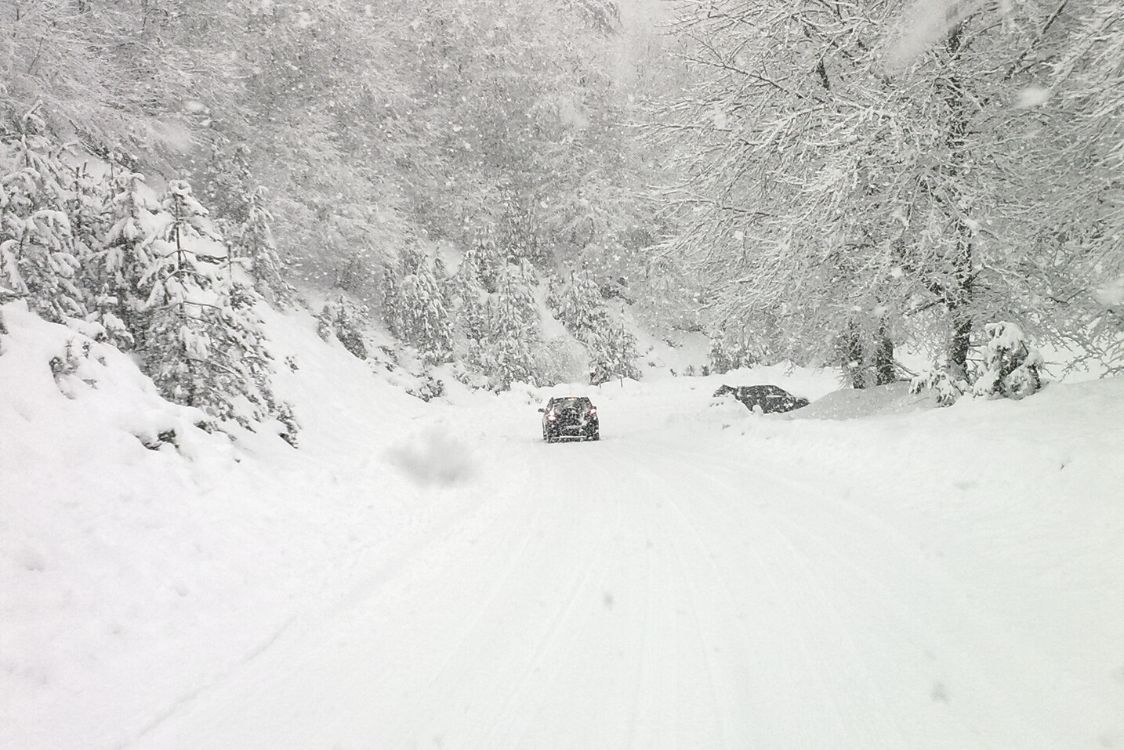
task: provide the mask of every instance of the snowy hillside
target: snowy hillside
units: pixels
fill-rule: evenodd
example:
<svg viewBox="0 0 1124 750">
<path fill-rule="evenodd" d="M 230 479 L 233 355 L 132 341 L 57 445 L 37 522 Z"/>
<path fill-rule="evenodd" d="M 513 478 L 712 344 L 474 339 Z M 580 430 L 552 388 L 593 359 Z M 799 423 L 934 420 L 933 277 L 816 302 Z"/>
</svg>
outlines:
<svg viewBox="0 0 1124 750">
<path fill-rule="evenodd" d="M 383 380 L 336 342 L 322 342 L 310 315 L 261 311 L 280 366 L 274 387 L 294 408 L 302 427 L 299 451 L 267 433 L 208 434 L 193 427 L 199 413 L 166 403 L 126 355 L 47 324 L 15 302 L 2 308 L 8 333 L 0 336 L 0 747 L 25 748 L 510 748 L 668 747 L 1073 749 L 1124 746 L 1124 381 L 1049 386 L 1025 401 L 966 400 L 949 409 L 907 409 L 904 397 L 832 407 L 835 373 L 777 368 L 707 377 L 672 377 L 664 360 L 642 381 L 474 394 L 450 381 L 448 397 L 424 403 Z M 539 438 L 539 407 L 548 395 L 572 391 L 590 395 L 601 413 L 601 443 L 546 445 Z M 806 414 L 760 416 L 711 395 L 720 384 L 775 383 L 814 400 Z"/>
</svg>

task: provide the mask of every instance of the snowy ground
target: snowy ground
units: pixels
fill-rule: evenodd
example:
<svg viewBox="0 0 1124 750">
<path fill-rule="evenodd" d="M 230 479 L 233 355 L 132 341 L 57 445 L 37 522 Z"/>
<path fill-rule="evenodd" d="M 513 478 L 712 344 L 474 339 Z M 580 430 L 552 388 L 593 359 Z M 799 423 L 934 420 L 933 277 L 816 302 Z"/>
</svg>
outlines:
<svg viewBox="0 0 1124 750">
<path fill-rule="evenodd" d="M 499 397 L 453 392 L 450 403 L 423 404 L 386 385 L 341 349 L 319 343 L 306 316 L 271 321 L 274 341 L 299 365 L 282 382 L 305 423 L 299 452 L 268 435 L 229 444 L 223 437 L 189 436 L 190 413 L 162 405 L 122 355 L 96 349 L 82 370 L 57 386 L 45 362 L 65 344 L 66 334 L 7 306 L 8 335 L 0 343 L 0 748 L 618 748 L 1047 749 L 1124 747 L 1124 380 L 1053 386 L 1023 402 L 974 402 L 913 412 L 900 392 L 868 406 L 835 394 L 831 375 L 783 370 L 584 388 L 600 407 L 603 439 L 599 443 L 544 445 L 535 409 L 550 392 L 520 389 Z M 709 395 L 721 383 L 773 382 L 819 401 L 819 418 L 762 417 Z M 149 450 L 140 439 L 177 425 L 182 446 Z"/>
</svg>

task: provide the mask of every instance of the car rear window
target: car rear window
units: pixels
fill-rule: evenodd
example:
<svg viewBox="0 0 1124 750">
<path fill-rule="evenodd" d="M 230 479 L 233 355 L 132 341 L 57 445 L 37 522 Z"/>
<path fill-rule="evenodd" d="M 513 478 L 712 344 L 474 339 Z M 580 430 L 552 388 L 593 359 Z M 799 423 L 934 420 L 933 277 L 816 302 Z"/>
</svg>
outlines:
<svg viewBox="0 0 1124 750">
<path fill-rule="evenodd" d="M 560 411 L 569 410 L 587 410 L 593 406 L 588 398 L 566 398 L 554 400 L 553 408 Z"/>
</svg>

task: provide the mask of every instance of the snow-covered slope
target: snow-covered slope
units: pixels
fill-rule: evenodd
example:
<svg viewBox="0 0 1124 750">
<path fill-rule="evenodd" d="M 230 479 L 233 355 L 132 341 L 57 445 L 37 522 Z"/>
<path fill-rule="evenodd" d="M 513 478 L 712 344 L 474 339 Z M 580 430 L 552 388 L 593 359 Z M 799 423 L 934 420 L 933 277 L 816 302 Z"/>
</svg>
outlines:
<svg viewBox="0 0 1124 750">
<path fill-rule="evenodd" d="M 277 384 L 302 421 L 300 451 L 269 435 L 221 436 L 192 432 L 190 411 L 164 404 L 124 356 L 95 346 L 79 370 L 57 385 L 47 363 L 73 334 L 8 305 L 0 353 L 0 747 L 37 748 L 757 747 L 778 748 L 1098 748 L 1124 745 L 1124 381 L 1055 385 L 1022 402 L 970 401 L 948 408 L 860 417 L 859 407 L 800 419 L 758 415 L 711 395 L 718 385 L 772 382 L 818 400 L 834 388 L 833 374 L 781 369 L 541 390 L 520 386 L 498 397 L 453 388 L 446 400 L 424 404 L 381 381 L 339 346 L 321 343 L 308 316 L 265 313 L 277 355 L 294 357 Z M 535 409 L 549 393 L 588 392 L 600 407 L 602 442 L 545 446 Z M 179 448 L 151 439 L 175 426 Z"/>
</svg>

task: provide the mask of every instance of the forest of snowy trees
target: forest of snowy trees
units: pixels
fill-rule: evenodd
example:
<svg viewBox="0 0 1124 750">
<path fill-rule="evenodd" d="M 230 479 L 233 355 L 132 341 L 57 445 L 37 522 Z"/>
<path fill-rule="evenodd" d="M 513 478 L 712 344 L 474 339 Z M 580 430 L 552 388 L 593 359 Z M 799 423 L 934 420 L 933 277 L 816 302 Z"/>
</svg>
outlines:
<svg viewBox="0 0 1124 750">
<path fill-rule="evenodd" d="M 131 350 L 167 397 L 247 427 L 274 419 L 293 443 L 298 421 L 269 388 L 274 361 L 254 308 L 300 304 L 302 288 L 331 300 L 320 314 L 321 332 L 366 357 L 363 326 L 380 322 L 428 367 L 457 362 L 495 388 L 564 377 L 566 352 L 543 334 L 539 298 L 584 350 L 593 381 L 639 376 L 637 343 L 620 310 L 651 326 L 708 333 L 715 369 L 783 359 L 844 366 L 855 386 L 896 379 L 895 348 L 919 349 L 960 378 L 987 341 L 986 325 L 1013 320 L 1031 337 L 1120 370 L 1124 242 L 1124 9 L 1115 0 L 904 3 L 899 0 L 686 0 L 675 4 L 662 36 L 627 30 L 614 0 L 414 0 L 291 2 L 284 0 L 0 0 L 0 301 L 22 298 L 40 314 Z"/>
<path fill-rule="evenodd" d="M 675 26 L 681 54 L 691 64 L 693 86 L 672 96 L 659 114 L 657 141 L 674 153 L 682 178 L 670 194 L 680 220 L 666 247 L 699 273 L 717 328 L 750 351 L 852 363 L 856 385 L 893 378 L 893 348 L 905 344 L 931 352 L 954 371 L 964 371 L 989 322 L 1015 320 L 1033 337 L 1121 368 L 1120 317 L 1097 291 L 1121 276 L 1124 259 L 1124 7 L 1110 0 L 907 3 L 885 0 L 848 3 L 813 0 L 710 1 L 687 3 Z"/>
</svg>

